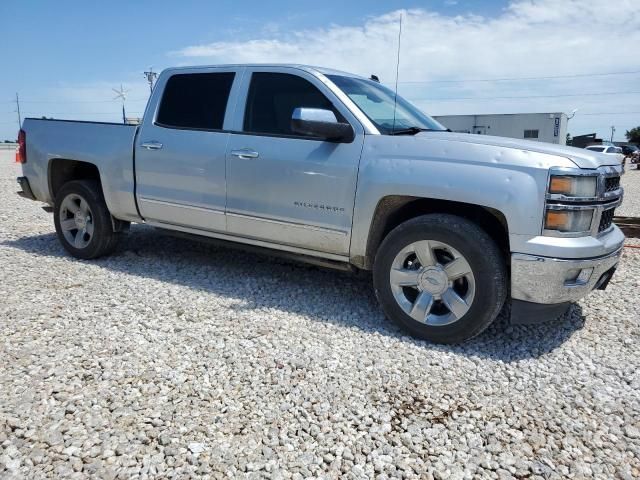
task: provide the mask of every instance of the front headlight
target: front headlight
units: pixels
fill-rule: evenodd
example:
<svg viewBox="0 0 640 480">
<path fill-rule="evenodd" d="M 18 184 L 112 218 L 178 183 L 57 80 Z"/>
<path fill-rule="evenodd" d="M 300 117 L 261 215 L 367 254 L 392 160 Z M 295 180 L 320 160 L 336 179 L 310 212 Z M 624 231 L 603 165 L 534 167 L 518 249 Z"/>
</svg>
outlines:
<svg viewBox="0 0 640 480">
<path fill-rule="evenodd" d="M 550 175 L 549 190 L 549 194 L 559 195 L 563 195 L 567 197 L 597 197 L 597 176 L 580 176 L 558 175 Z"/>
<path fill-rule="evenodd" d="M 555 231 L 563 233 L 581 233 L 590 231 L 595 209 L 582 209 L 578 210 L 570 209 L 547 208 L 545 215 L 545 230 Z"/>
</svg>

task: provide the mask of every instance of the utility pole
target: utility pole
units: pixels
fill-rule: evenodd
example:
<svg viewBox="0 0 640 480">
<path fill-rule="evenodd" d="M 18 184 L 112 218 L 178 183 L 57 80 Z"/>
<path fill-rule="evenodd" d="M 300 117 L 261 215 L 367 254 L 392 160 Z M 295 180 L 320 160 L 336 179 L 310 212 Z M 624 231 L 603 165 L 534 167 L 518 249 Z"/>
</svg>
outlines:
<svg viewBox="0 0 640 480">
<path fill-rule="evenodd" d="M 153 90 L 154 83 L 158 75 L 158 73 L 153 71 L 153 67 L 150 67 L 149 71 L 145 71 L 144 74 L 148 81 L 150 88 L 151 93 Z"/>
<path fill-rule="evenodd" d="M 615 126 L 611 126 L 611 136 L 610 140 L 613 144 L 613 140 L 614 134 L 616 130 Z"/>
<path fill-rule="evenodd" d="M 21 127 L 21 114 L 20 110 L 19 97 L 17 91 L 16 93 L 16 98 L 17 112 L 18 116 L 19 130 Z"/>
<path fill-rule="evenodd" d="M 569 131 L 569 121 L 573 118 L 574 118 L 578 110 L 579 109 L 573 109 L 571 113 L 572 114 L 567 115 L 567 134 L 565 142 L 566 145 L 570 145 L 571 137 Z"/>
</svg>

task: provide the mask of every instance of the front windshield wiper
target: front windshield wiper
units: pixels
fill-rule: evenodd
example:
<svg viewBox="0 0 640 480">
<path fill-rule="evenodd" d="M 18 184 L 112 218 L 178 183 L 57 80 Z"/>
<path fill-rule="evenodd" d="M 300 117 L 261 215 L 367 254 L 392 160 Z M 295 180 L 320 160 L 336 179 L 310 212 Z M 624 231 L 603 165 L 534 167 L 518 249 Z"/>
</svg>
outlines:
<svg viewBox="0 0 640 480">
<path fill-rule="evenodd" d="M 418 133 L 426 131 L 434 131 L 443 132 L 448 130 L 446 130 L 422 128 L 414 126 L 393 130 L 387 134 L 390 135 L 415 135 Z"/>
</svg>

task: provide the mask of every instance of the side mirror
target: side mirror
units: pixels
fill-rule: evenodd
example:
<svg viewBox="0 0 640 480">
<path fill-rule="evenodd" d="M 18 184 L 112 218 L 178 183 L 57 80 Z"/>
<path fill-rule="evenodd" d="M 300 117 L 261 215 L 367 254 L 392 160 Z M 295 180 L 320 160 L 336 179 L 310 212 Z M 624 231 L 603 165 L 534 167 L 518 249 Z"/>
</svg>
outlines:
<svg viewBox="0 0 640 480">
<path fill-rule="evenodd" d="M 322 138 L 331 141 L 339 142 L 344 141 L 352 141 L 354 134 L 353 129 L 349 123 L 340 123 L 332 111 L 323 109 L 299 107 L 294 109 L 291 120 L 291 128 L 293 132 L 302 135 Z"/>
</svg>

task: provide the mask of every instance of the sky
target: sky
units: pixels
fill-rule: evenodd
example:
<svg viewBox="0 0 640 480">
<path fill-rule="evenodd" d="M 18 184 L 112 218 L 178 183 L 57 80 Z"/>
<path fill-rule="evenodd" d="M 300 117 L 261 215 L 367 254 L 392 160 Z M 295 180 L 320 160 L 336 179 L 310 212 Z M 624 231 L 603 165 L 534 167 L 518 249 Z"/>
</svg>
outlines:
<svg viewBox="0 0 640 480">
<path fill-rule="evenodd" d="M 142 116 L 150 90 L 142 73 L 151 66 L 157 71 L 179 65 L 256 62 L 303 63 L 335 68 L 367 76 L 374 74 L 391 87 L 395 82 L 399 21 L 403 17 L 398 83 L 399 93 L 430 115 L 578 111 L 568 124 L 571 135 L 596 133 L 608 140 L 615 125 L 614 140 L 624 140 L 625 131 L 640 124 L 640 0 L 446 0 L 373 2 L 364 0 L 308 2 L 297 0 L 248 1 L 155 0 L 92 2 L 84 0 L 0 0 L 0 140 L 16 138 L 18 127 L 15 98 L 18 92 L 22 116 L 48 117 L 106 121 L 121 121 L 121 105 L 112 89 L 125 86 L 127 116 Z"/>
</svg>

